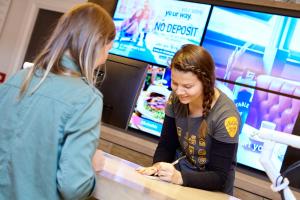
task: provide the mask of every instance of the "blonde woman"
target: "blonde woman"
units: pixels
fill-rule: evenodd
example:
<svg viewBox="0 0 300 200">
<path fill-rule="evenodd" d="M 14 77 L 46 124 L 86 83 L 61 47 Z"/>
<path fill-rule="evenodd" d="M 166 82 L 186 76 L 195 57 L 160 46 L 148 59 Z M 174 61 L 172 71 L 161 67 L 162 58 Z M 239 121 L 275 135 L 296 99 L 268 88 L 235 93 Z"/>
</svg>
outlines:
<svg viewBox="0 0 300 200">
<path fill-rule="evenodd" d="M 91 195 L 95 186 L 95 172 L 101 168 L 101 162 L 95 154 L 100 154 L 96 151 L 100 130 L 100 123 L 103 103 L 101 93 L 93 86 L 96 79 L 95 75 L 100 66 L 105 62 L 115 36 L 115 26 L 109 14 L 101 7 L 92 3 L 84 3 L 73 8 L 62 16 L 47 43 L 36 59 L 32 68 L 21 70 L 4 84 L 0 85 L 0 166 L 0 199 L 26 199 L 30 200 L 37 199 L 83 199 Z"/>
</svg>

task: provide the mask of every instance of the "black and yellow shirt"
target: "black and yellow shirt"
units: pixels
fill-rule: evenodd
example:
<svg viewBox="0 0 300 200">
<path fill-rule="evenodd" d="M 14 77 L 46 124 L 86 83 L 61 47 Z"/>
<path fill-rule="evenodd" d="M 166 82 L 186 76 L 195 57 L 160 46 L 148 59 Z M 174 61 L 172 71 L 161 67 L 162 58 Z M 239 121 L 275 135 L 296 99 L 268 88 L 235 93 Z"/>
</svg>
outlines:
<svg viewBox="0 0 300 200">
<path fill-rule="evenodd" d="M 170 162 L 174 161 L 175 151 L 179 149 L 186 155 L 188 161 L 197 168 L 194 173 L 188 172 L 181 171 L 183 179 L 185 185 L 198 188 L 210 190 L 221 190 L 231 194 L 228 190 L 232 190 L 234 177 L 228 177 L 234 175 L 234 169 L 236 161 L 236 156 L 238 137 L 240 130 L 240 117 L 235 105 L 225 94 L 220 91 L 219 97 L 206 119 L 208 126 L 208 130 L 205 137 L 201 137 L 198 130 L 203 119 L 202 117 L 188 117 L 188 105 L 181 103 L 175 93 L 171 94 L 165 110 L 166 116 L 160 141 L 154 157 L 154 163 L 159 161 Z M 231 180 L 232 183 L 225 187 L 226 180 Z M 198 179 L 202 179 L 200 185 Z"/>
</svg>

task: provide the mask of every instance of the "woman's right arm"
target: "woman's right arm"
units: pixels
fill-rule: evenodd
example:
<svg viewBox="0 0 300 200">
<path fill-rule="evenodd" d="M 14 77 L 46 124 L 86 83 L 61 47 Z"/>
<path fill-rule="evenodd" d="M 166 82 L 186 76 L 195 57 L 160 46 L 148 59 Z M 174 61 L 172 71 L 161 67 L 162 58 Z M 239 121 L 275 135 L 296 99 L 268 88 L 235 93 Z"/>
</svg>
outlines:
<svg viewBox="0 0 300 200">
<path fill-rule="evenodd" d="M 166 115 L 165 116 L 161 136 L 153 158 L 153 163 L 162 162 L 167 162 L 169 163 L 173 161 L 175 157 L 176 150 L 180 147 L 180 145 L 176 129 L 176 126 L 175 119 Z"/>
<path fill-rule="evenodd" d="M 174 160 L 176 149 L 180 146 L 177 134 L 176 129 L 175 119 L 166 115 L 165 116 L 164 122 L 163 124 L 162 133 L 157 147 L 154 155 L 153 162 L 153 166 L 144 168 L 141 168 L 137 169 L 138 172 L 145 175 L 152 175 L 157 173 L 158 172 L 157 163 L 161 162 L 165 162 L 170 163 Z"/>
</svg>

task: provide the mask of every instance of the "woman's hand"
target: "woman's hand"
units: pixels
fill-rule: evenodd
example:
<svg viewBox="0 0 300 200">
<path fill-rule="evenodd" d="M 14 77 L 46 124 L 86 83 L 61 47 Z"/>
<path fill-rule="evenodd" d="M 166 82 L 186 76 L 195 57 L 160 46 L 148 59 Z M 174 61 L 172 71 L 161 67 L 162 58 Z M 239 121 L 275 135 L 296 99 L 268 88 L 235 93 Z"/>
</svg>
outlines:
<svg viewBox="0 0 300 200">
<path fill-rule="evenodd" d="M 162 180 L 176 184 L 181 185 L 183 184 L 183 180 L 180 172 L 177 170 L 175 168 L 172 164 L 163 162 L 159 162 L 156 167 L 158 171 L 157 170 L 157 174 L 161 180 Z"/>
<path fill-rule="evenodd" d="M 137 169 L 136 171 L 141 174 L 144 175 L 149 175 L 147 176 L 156 175 L 158 170 L 157 168 L 157 164 L 156 164 L 150 167 L 142 167 Z"/>
<path fill-rule="evenodd" d="M 103 170 L 105 163 L 105 158 L 102 151 L 97 149 L 92 159 L 92 165 L 94 169 L 95 172 L 97 173 L 101 171 L 102 170 Z"/>
</svg>

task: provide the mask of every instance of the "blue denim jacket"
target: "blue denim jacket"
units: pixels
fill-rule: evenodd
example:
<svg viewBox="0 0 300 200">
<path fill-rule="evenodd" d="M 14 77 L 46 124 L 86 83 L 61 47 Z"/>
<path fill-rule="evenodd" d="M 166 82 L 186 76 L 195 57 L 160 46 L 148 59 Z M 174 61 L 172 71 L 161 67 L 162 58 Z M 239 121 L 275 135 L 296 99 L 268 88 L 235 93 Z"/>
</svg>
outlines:
<svg viewBox="0 0 300 200">
<path fill-rule="evenodd" d="M 28 94 L 40 79 L 40 77 L 35 76 L 26 95 L 19 102 L 17 98 L 22 81 L 28 70 L 22 70 L 5 83 L 0 85 L 0 200 L 24 200 L 47 199 L 51 200 L 60 199 L 83 199 L 92 193 L 95 185 L 95 175 L 92 166 L 91 159 L 97 147 L 100 131 L 100 123 L 103 103 L 102 98 L 102 94 L 95 88 L 87 83 L 84 79 L 51 74 L 34 94 L 30 95 Z M 69 59 L 64 57 L 63 65 L 74 70 L 79 68 Z"/>
</svg>

